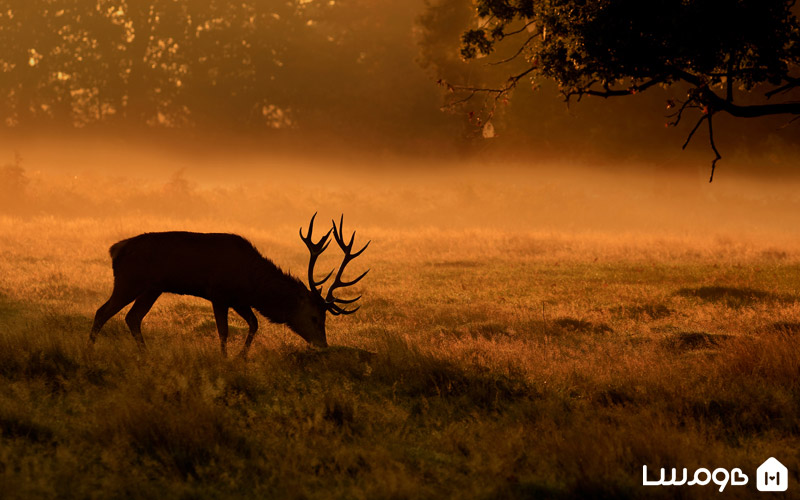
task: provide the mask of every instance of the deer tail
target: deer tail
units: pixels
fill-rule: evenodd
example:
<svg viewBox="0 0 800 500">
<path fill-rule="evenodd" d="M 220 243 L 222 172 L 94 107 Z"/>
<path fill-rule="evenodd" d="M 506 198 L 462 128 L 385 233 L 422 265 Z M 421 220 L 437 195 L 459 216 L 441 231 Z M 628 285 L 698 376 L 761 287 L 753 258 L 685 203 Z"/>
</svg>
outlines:
<svg viewBox="0 0 800 500">
<path fill-rule="evenodd" d="M 109 248 L 109 253 L 113 262 L 116 259 L 123 247 L 127 244 L 128 240 L 123 240 L 116 243 Z"/>
</svg>

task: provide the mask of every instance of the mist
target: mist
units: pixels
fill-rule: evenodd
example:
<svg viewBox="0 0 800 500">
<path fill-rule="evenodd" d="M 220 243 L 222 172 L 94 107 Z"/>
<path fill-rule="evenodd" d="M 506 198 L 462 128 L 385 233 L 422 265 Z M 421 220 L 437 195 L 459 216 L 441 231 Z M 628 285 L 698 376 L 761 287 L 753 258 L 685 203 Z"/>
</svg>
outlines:
<svg viewBox="0 0 800 500">
<path fill-rule="evenodd" d="M 287 224 L 293 227 L 317 210 L 348 214 L 361 223 L 388 228 L 473 228 L 574 233 L 691 235 L 783 240 L 794 238 L 798 227 L 798 125 L 779 118 L 753 120 L 717 119 L 717 144 L 723 155 L 714 183 L 708 183 L 712 153 L 701 131 L 683 151 L 688 128 L 665 127 L 665 102 L 685 91 L 680 88 L 661 89 L 621 100 L 586 99 L 568 106 L 546 80 L 522 87 L 492 115 L 493 135 L 485 138 L 472 118 L 487 103 L 481 98 L 457 108 L 448 107 L 449 92 L 437 80 L 474 84 L 495 82 L 504 77 L 501 69 L 478 60 L 466 63 L 458 56 L 460 33 L 473 23 L 469 2 L 380 2 L 297 2 L 221 7 L 200 2 L 152 4 L 150 11 L 111 2 L 94 12 L 85 5 L 41 10 L 20 2 L 0 16 L 1 33 L 9 50 L 2 56 L 5 130 L 0 139 L 0 211 L 20 217 L 167 217 L 181 221 L 204 220 L 217 230 Z M 33 24 L 55 30 L 54 37 L 29 29 Z"/>
<path fill-rule="evenodd" d="M 493 229 L 517 233 L 539 232 L 574 236 L 624 234 L 642 236 L 686 237 L 703 240 L 726 238 L 794 246 L 800 225 L 800 202 L 795 183 L 784 178 L 756 178 L 745 168 L 723 170 L 724 176 L 709 185 L 706 164 L 700 161 L 693 169 L 650 163 L 618 165 L 545 159 L 533 162 L 477 154 L 470 157 L 377 155 L 351 151 L 329 154 L 235 148 L 197 151 L 131 144 L 79 146 L 51 141 L 48 148 L 32 147 L 0 169 L 0 208 L 6 214 L 26 218 L 57 217 L 113 219 L 140 219 L 142 231 L 190 228 L 230 232 L 289 226 L 288 236 L 316 210 L 331 215 L 343 213 L 357 225 L 394 230 L 438 230 Z"/>
</svg>

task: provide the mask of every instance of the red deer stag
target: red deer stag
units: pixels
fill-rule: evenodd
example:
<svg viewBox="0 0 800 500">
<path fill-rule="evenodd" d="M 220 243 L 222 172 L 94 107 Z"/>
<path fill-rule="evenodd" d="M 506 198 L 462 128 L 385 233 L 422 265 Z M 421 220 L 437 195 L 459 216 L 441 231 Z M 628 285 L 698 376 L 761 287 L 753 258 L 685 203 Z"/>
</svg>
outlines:
<svg viewBox="0 0 800 500">
<path fill-rule="evenodd" d="M 141 332 L 141 322 L 162 292 L 203 297 L 212 303 L 223 355 L 225 355 L 228 332 L 228 312 L 230 307 L 247 322 L 249 329 L 241 355 L 245 356 L 259 325 L 251 307 L 274 323 L 285 324 L 309 343 L 319 347 L 327 347 L 325 324 L 327 311 L 335 315 L 354 313 L 359 307 L 347 310 L 339 304 L 352 304 L 360 298 L 342 299 L 334 296 L 334 290 L 355 284 L 367 274 L 368 270 L 353 280 L 342 280 L 346 265 L 366 250 L 369 242 L 357 252 L 352 252 L 355 231 L 347 244 L 343 235 L 343 215 L 338 228 L 333 220 L 333 226 L 316 244 L 311 240 L 316 212 L 310 221 L 307 237 L 300 228 L 300 236 L 310 251 L 307 289 L 299 279 L 284 272 L 270 260 L 262 256 L 248 240 L 234 234 L 178 232 L 146 233 L 119 242 L 110 247 L 114 280 L 114 287 L 110 298 L 97 310 L 90 336 L 91 343 L 105 323 L 129 303 L 135 301 L 125 320 L 135 340 L 143 347 L 144 341 Z M 332 276 L 335 269 L 319 282 L 314 277 L 314 264 L 329 244 L 330 232 L 345 255 L 326 294 L 322 296 L 322 285 Z"/>
</svg>

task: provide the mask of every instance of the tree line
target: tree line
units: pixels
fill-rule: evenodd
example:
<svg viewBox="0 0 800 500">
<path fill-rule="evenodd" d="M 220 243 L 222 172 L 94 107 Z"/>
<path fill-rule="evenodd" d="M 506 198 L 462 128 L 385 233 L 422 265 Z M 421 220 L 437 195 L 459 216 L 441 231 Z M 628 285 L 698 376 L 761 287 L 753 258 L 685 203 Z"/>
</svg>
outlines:
<svg viewBox="0 0 800 500">
<path fill-rule="evenodd" d="M 0 8 L 0 72 L 0 118 L 6 126 L 25 128 L 49 124 L 60 126 L 225 127 L 267 129 L 293 128 L 300 123 L 333 126 L 362 119 L 374 112 L 380 98 L 386 117 L 407 113 L 403 105 L 390 102 L 386 97 L 407 94 L 402 80 L 414 63 L 413 56 L 400 57 L 397 51 L 413 49 L 411 37 L 412 11 L 398 2 L 357 0 L 222 1 L 130 0 L 11 0 Z M 410 83 L 415 90 L 421 87 L 419 79 Z"/>
</svg>

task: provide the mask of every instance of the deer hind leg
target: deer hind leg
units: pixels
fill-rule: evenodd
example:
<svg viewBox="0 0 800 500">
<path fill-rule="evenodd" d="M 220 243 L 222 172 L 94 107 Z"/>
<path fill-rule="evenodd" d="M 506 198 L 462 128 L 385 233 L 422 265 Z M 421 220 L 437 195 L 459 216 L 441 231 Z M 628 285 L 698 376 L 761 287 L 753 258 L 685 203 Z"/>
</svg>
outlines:
<svg viewBox="0 0 800 500">
<path fill-rule="evenodd" d="M 214 312 L 217 329 L 219 335 L 221 351 L 223 356 L 227 356 L 227 346 L 226 348 L 228 333 L 228 314 L 229 306 L 216 302 L 212 302 L 212 306 Z"/>
<path fill-rule="evenodd" d="M 258 322 L 256 317 L 249 306 L 234 306 L 233 309 L 238 314 L 247 322 L 249 329 L 243 348 L 239 355 L 242 358 L 246 357 L 248 351 L 258 327 Z"/>
<path fill-rule="evenodd" d="M 143 348 L 145 344 L 141 331 L 141 324 L 144 317 L 150 310 L 162 292 L 152 291 L 147 291 L 138 297 L 127 314 L 125 320 L 134 338 Z"/>
<path fill-rule="evenodd" d="M 108 320 L 115 315 L 136 298 L 136 295 L 123 293 L 116 287 L 115 287 L 110 298 L 97 310 L 89 336 L 90 343 L 94 343 L 96 336 Z"/>
</svg>

